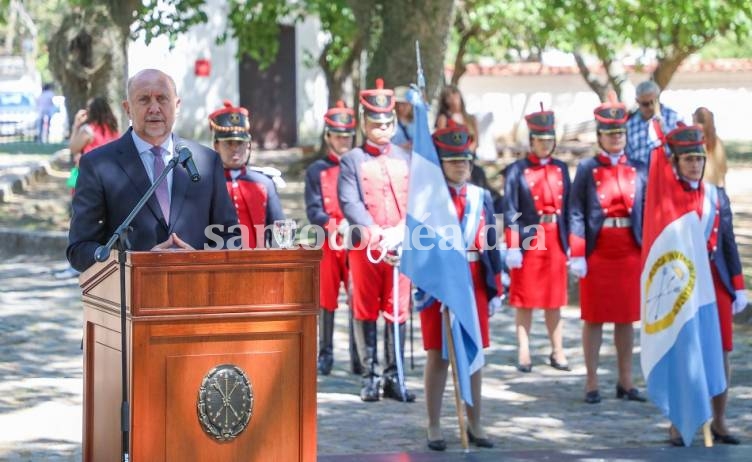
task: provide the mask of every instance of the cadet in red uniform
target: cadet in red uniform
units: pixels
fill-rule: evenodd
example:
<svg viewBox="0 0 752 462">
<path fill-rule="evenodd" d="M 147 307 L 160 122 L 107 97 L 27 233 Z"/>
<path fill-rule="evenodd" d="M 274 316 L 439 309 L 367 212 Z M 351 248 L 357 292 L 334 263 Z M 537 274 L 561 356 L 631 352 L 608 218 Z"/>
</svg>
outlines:
<svg viewBox="0 0 752 462">
<path fill-rule="evenodd" d="M 509 303 L 516 309 L 516 327 L 518 343 L 518 371 L 531 372 L 532 364 L 529 348 L 529 337 L 534 307 L 543 309 L 552 351 L 549 357 L 550 366 L 560 370 L 570 371 L 564 352 L 560 307 L 567 304 L 566 252 L 568 247 L 566 222 L 570 181 L 566 164 L 552 157 L 555 147 L 554 112 L 541 110 L 525 117 L 529 129 L 531 150 L 527 157 L 516 161 L 507 168 L 504 205 L 504 224 L 508 250 L 505 261 L 510 271 Z"/>
<path fill-rule="evenodd" d="M 243 233 L 242 242 L 243 248 L 264 248 L 268 240 L 264 235 L 264 228 L 271 225 L 275 220 L 281 220 L 285 218 L 274 183 L 270 177 L 248 168 L 251 150 L 250 144 L 251 138 L 249 131 L 250 127 L 248 110 L 242 107 L 233 107 L 229 101 L 224 101 L 224 107 L 209 115 L 209 120 L 214 139 L 214 148 L 220 155 L 225 171 L 228 191 L 236 209 L 240 224 L 246 227 L 249 232 Z"/>
<path fill-rule="evenodd" d="M 740 259 L 734 233 L 729 199 L 724 190 L 702 180 L 706 158 L 702 126 L 684 126 L 671 131 L 666 138 L 672 154 L 669 160 L 653 155 L 650 168 L 661 168 L 660 181 L 678 183 L 673 198 L 675 202 L 684 203 L 688 211 L 693 210 L 698 213 L 704 230 L 718 309 L 725 370 L 728 387 L 730 376 L 730 368 L 728 354 L 733 348 L 732 327 L 732 317 L 746 308 L 748 304 Z M 712 398 L 713 416 L 711 430 L 715 440 L 725 444 L 740 444 L 740 440 L 729 433 L 725 419 L 728 388 L 724 392 Z M 672 427 L 671 444 L 679 446 L 684 444 Z"/>
<path fill-rule="evenodd" d="M 463 230 L 473 236 L 474 241 L 468 244 L 467 259 L 472 279 L 483 348 L 489 347 L 489 316 L 501 306 L 500 298 L 502 287 L 496 280 L 501 271 L 500 253 L 496 250 L 486 250 L 486 242 L 495 248 L 497 238 L 494 224 L 493 203 L 489 191 L 469 183 L 473 156 L 470 146 L 471 138 L 465 126 L 455 126 L 437 130 L 433 138 L 454 206 Z M 420 312 L 423 342 L 427 355 L 424 377 L 428 418 L 427 439 L 428 448 L 441 452 L 447 448 L 440 427 L 441 406 L 447 377 L 448 360 L 443 359 L 442 322 L 440 302 L 436 302 Z M 469 425 L 468 430 L 471 442 L 480 447 L 493 447 L 493 443 L 489 440 L 481 423 L 481 392 L 482 370 L 478 371 L 470 377 L 473 405 L 466 407 Z M 483 236 L 485 226 L 488 234 Z"/>
<path fill-rule="evenodd" d="M 341 282 L 347 287 L 348 280 L 347 256 L 343 244 L 343 236 L 349 224 L 342 214 L 337 195 L 337 184 L 340 168 L 341 155 L 352 149 L 356 123 L 354 111 L 339 101 L 336 107 L 329 109 L 325 115 L 325 140 L 327 147 L 327 157 L 316 161 L 310 165 L 306 172 L 304 193 L 307 216 L 311 224 L 321 226 L 326 232 L 326 239 L 322 248 L 322 258 L 320 266 L 320 301 L 318 370 L 323 375 L 329 375 L 333 365 L 333 339 L 334 315 L 338 305 L 338 297 Z"/>
<path fill-rule="evenodd" d="M 597 127 L 597 137 L 600 150 L 596 156 L 582 161 L 578 166 L 572 189 L 569 212 L 571 257 L 570 270 L 580 281 L 581 318 L 583 322 L 582 340 L 587 374 L 585 389 L 585 402 L 593 404 L 601 401 L 597 375 L 603 323 L 614 322 L 614 342 L 617 354 L 618 376 L 616 387 L 616 397 L 636 401 L 646 401 L 632 383 L 633 322 L 640 320 L 640 292 L 642 213 L 645 173 L 640 164 L 632 163 L 625 152 L 627 112 L 622 103 L 604 103 L 594 110 Z"/>
<path fill-rule="evenodd" d="M 379 376 L 377 370 L 377 318 L 382 311 L 387 325 L 385 334 L 386 362 L 383 372 L 383 396 L 411 403 L 416 397 L 408 390 L 403 394 L 398 383 L 396 350 L 392 322 L 398 322 L 400 342 L 404 345 L 405 322 L 408 316 L 410 296 L 410 281 L 400 273 L 398 282 L 399 300 L 393 301 L 393 265 L 398 257 L 391 256 L 377 263 L 369 261 L 368 254 L 375 259 L 384 251 L 394 251 L 402 242 L 407 205 L 409 153 L 390 142 L 394 129 L 394 96 L 392 90 L 383 88 L 383 80 L 377 79 L 376 88 L 360 91 L 360 103 L 364 113 L 360 123 L 366 138 L 365 143 L 344 155 L 341 162 L 338 190 L 339 202 L 344 215 L 352 227 L 353 248 L 349 253 L 353 293 L 354 333 L 362 368 L 362 387 L 360 396 L 363 401 L 377 401 L 379 397 Z M 394 319 L 393 302 L 398 304 L 398 319 Z"/>
</svg>

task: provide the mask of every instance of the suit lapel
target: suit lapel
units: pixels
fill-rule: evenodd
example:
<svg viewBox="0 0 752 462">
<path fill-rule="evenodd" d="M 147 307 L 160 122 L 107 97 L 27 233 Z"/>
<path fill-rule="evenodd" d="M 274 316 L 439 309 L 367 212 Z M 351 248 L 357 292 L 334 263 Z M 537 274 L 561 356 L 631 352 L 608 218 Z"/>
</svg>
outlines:
<svg viewBox="0 0 752 462">
<path fill-rule="evenodd" d="M 118 141 L 118 150 L 117 161 L 121 168 L 131 181 L 137 194 L 139 200 L 146 192 L 151 184 L 136 147 L 131 134 L 131 128 Z M 155 195 L 152 195 L 147 202 L 147 207 L 160 223 L 166 228 L 162 212 Z"/>
</svg>

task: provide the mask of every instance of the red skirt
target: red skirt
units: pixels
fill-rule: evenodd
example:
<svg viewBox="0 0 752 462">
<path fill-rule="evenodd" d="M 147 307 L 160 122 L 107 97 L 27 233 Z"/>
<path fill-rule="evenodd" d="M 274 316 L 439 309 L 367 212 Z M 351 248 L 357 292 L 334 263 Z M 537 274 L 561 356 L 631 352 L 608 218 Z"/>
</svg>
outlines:
<svg viewBox="0 0 752 462">
<path fill-rule="evenodd" d="M 482 268 L 480 262 L 473 262 L 469 264 L 473 282 L 474 292 L 483 348 L 488 348 L 490 344 L 489 335 L 488 297 L 485 287 Z M 442 348 L 442 318 L 440 310 L 440 302 L 435 302 L 434 304 L 420 312 L 421 326 L 421 330 L 423 341 L 423 346 L 425 350 Z"/>
<path fill-rule="evenodd" d="M 600 231 L 594 251 L 587 259 L 587 277 L 580 279 L 581 320 L 593 323 L 630 323 L 640 320 L 640 296 L 641 250 L 633 238 L 631 228 L 604 228 Z"/>
<path fill-rule="evenodd" d="M 721 334 L 723 350 L 729 352 L 733 350 L 733 327 L 732 329 L 733 318 L 732 305 L 733 301 L 731 296 L 721 281 L 716 267 L 715 263 L 711 262 L 711 269 L 717 304 Z"/>
<path fill-rule="evenodd" d="M 509 302 L 513 307 L 530 308 L 557 309 L 567 304 L 567 279 L 566 256 L 561 245 L 557 223 L 542 223 L 544 242 L 532 238 L 530 244 L 536 247 L 523 252 L 523 263 L 521 268 L 510 270 L 510 276 Z M 537 247 L 545 247 L 545 249 L 538 249 Z"/>
</svg>

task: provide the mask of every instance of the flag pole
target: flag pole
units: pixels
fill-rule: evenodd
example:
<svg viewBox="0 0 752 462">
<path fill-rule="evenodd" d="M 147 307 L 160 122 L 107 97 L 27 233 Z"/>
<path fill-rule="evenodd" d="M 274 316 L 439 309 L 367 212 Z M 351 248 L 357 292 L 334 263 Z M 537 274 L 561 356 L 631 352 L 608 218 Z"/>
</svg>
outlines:
<svg viewBox="0 0 752 462">
<path fill-rule="evenodd" d="M 468 435 L 464 417 L 464 405 L 461 398 L 458 381 L 454 343 L 448 309 L 442 303 L 442 316 L 448 343 L 448 354 L 450 363 L 454 388 L 454 393 L 462 447 L 465 451 L 469 451 Z"/>
<path fill-rule="evenodd" d="M 704 446 L 707 447 L 713 447 L 713 438 L 711 432 L 711 420 L 707 420 L 703 425 Z"/>
</svg>

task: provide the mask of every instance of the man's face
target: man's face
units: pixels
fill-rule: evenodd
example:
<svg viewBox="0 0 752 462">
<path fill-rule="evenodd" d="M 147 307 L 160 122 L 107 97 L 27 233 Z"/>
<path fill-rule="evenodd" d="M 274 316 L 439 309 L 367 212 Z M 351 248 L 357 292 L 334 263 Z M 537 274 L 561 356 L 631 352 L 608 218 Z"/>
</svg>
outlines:
<svg viewBox="0 0 752 462">
<path fill-rule="evenodd" d="M 449 160 L 441 161 L 441 165 L 445 176 L 450 183 L 458 185 L 463 184 L 470 178 L 471 169 L 469 160 L 463 160 Z"/>
<path fill-rule="evenodd" d="M 697 181 L 701 180 L 705 163 L 705 157 L 701 156 L 685 154 L 685 155 L 678 155 L 678 166 L 679 174 L 684 178 L 690 181 Z"/>
<path fill-rule="evenodd" d="M 214 140 L 214 149 L 219 153 L 224 167 L 230 169 L 238 169 L 247 164 L 250 154 L 250 141 L 230 140 Z"/>
<path fill-rule="evenodd" d="M 626 143 L 626 139 L 625 132 L 621 131 L 620 132 L 600 133 L 598 135 L 598 141 L 606 153 L 611 154 L 616 154 L 620 153 L 624 150 Z"/>
<path fill-rule="evenodd" d="M 394 133 L 394 123 L 393 119 L 387 122 L 374 121 L 366 119 L 364 127 L 365 129 L 366 138 L 373 143 L 380 145 L 384 145 L 389 143 Z"/>
<path fill-rule="evenodd" d="M 636 98 L 636 101 L 639 106 L 639 110 L 643 118 L 643 119 L 647 120 L 653 118 L 657 112 L 659 106 L 658 95 L 655 93 L 646 93 Z"/>
<path fill-rule="evenodd" d="M 180 104 L 180 100 L 177 96 L 175 89 L 168 76 L 159 71 L 153 70 L 145 70 L 135 76 L 130 83 L 127 100 L 123 102 L 123 107 L 131 120 L 134 132 L 142 139 L 154 145 L 159 145 L 168 137 L 172 130 Z"/>
<path fill-rule="evenodd" d="M 333 153 L 339 157 L 341 157 L 343 154 L 352 149 L 353 140 L 353 136 L 349 134 L 338 134 L 331 132 L 327 132 L 326 138 L 329 148 Z"/>
<path fill-rule="evenodd" d="M 546 138 L 532 137 L 531 146 L 531 150 L 537 157 L 542 158 L 546 158 L 550 156 L 554 147 L 555 140 L 551 138 Z"/>
</svg>

